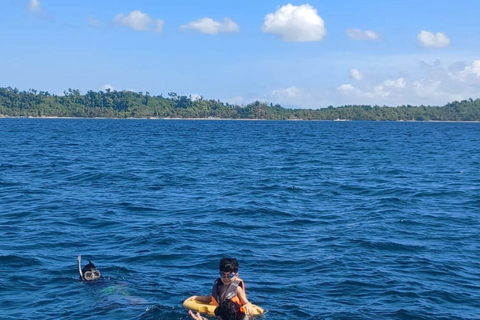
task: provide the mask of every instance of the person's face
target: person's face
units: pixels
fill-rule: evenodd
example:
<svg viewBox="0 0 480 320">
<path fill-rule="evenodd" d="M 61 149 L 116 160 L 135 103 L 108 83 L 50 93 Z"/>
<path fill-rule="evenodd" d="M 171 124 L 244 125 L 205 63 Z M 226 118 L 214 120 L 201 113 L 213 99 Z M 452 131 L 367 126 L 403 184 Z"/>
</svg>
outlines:
<svg viewBox="0 0 480 320">
<path fill-rule="evenodd" d="M 220 278 L 222 282 L 224 285 L 228 285 L 232 283 L 236 278 L 238 275 L 239 274 L 232 271 L 233 272 L 220 271 Z"/>
<path fill-rule="evenodd" d="M 100 272 L 97 270 L 89 270 L 84 273 L 84 279 L 88 281 L 95 280 L 99 278 L 100 278 Z"/>
</svg>

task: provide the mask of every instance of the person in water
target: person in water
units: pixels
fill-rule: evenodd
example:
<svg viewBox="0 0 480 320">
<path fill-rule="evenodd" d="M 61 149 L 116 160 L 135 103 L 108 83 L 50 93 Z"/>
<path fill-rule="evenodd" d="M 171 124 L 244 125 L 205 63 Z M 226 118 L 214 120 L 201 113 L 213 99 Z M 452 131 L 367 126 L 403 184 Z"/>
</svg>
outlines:
<svg viewBox="0 0 480 320">
<path fill-rule="evenodd" d="M 223 302 L 221 306 L 217 307 L 215 310 L 215 314 L 219 319 L 224 320 L 245 320 L 246 318 L 245 314 L 241 310 L 241 306 L 229 299 L 228 299 Z M 197 320 L 209 320 L 201 316 L 199 312 L 194 313 L 189 309 L 189 314 L 192 319 Z"/>
<path fill-rule="evenodd" d="M 191 299 L 204 303 L 213 303 L 213 304 L 221 307 L 225 301 L 230 300 L 240 306 L 247 315 L 252 313 L 252 304 L 248 301 L 245 290 L 245 286 L 243 280 L 238 277 L 239 273 L 238 274 L 239 266 L 238 261 L 234 258 L 224 258 L 220 260 L 219 269 L 220 277 L 216 279 L 213 286 L 211 295 L 207 296 L 195 296 Z"/>
<path fill-rule="evenodd" d="M 102 276 L 100 272 L 90 260 L 87 260 L 90 262 L 82 268 L 81 265 L 81 256 L 80 254 L 77 258 L 78 264 L 78 269 L 80 276 L 80 280 L 90 281 L 98 279 Z"/>
</svg>

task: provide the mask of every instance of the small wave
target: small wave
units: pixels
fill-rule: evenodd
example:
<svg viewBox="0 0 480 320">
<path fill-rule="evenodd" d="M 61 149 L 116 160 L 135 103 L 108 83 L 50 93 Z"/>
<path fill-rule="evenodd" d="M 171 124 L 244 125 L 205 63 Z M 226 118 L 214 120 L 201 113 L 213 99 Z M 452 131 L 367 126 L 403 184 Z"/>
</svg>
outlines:
<svg viewBox="0 0 480 320">
<path fill-rule="evenodd" d="M 15 255 L 3 255 L 1 256 L 0 257 L 0 264 L 2 265 L 6 265 L 13 268 L 29 267 L 36 266 L 40 266 L 41 264 L 40 260 L 36 258 L 31 257 L 27 257 Z"/>
<path fill-rule="evenodd" d="M 4 168 L 7 169 L 11 169 L 18 168 L 22 169 L 29 168 L 34 168 L 35 166 L 31 164 L 19 164 L 5 163 L 1 163 L 0 165 L 0 169 Z"/>
<path fill-rule="evenodd" d="M 218 209 L 217 212 L 222 211 L 229 214 L 240 217 L 244 216 L 252 218 L 257 216 L 272 217 L 270 218 L 279 217 L 291 217 L 291 214 L 287 212 L 273 209 L 255 207 L 250 209 L 248 208 L 234 208 Z M 254 203 L 249 203 L 252 204 Z"/>
<path fill-rule="evenodd" d="M 187 312 L 183 309 L 179 309 L 174 307 L 158 304 L 154 304 L 147 308 L 143 314 L 135 319 L 142 320 L 151 320 L 166 319 L 170 319 L 174 320 L 175 319 L 182 320 L 187 318 Z"/>
<path fill-rule="evenodd" d="M 419 252 L 425 249 L 424 245 L 414 244 L 409 244 L 390 241 L 373 241 L 363 239 L 361 240 L 352 240 L 352 242 L 357 243 L 363 246 L 383 251 L 394 252 Z"/>
</svg>

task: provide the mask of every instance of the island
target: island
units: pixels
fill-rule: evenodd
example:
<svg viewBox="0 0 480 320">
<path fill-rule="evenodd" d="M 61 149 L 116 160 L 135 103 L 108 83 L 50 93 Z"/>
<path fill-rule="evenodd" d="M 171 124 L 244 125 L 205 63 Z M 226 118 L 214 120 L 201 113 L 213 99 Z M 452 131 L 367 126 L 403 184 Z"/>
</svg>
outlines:
<svg viewBox="0 0 480 320">
<path fill-rule="evenodd" d="M 97 118 L 139 118 L 162 119 L 221 119 L 244 120 L 312 120 L 335 121 L 473 121 L 480 122 L 480 99 L 472 99 L 450 102 L 443 106 L 419 106 L 403 105 L 394 107 L 373 105 L 320 106 L 316 109 L 297 109 L 285 108 L 277 104 L 268 103 L 257 101 L 241 106 L 222 102 L 218 100 L 180 96 L 173 92 L 168 93 L 167 97 L 160 95 L 154 96 L 147 92 L 117 91 L 108 89 L 104 91 L 89 91 L 82 95 L 78 89 L 67 89 L 62 96 L 32 89 L 23 92 L 16 88 L 0 88 L 0 117 L 25 117 L 46 118 L 50 117 Z"/>
</svg>

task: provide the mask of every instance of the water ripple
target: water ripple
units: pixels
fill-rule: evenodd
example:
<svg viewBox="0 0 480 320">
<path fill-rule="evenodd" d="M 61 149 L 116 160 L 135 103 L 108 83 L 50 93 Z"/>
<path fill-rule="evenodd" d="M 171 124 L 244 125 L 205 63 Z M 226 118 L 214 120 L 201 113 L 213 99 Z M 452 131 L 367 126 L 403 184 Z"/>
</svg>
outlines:
<svg viewBox="0 0 480 320">
<path fill-rule="evenodd" d="M 445 123 L 198 121 L 0 119 L 0 233 L 0 271 L 5 275 L 0 281 L 2 296 L 2 319 L 34 319 L 39 317 L 65 319 L 188 319 L 181 305 L 183 299 L 193 294 L 208 294 L 218 273 L 218 259 L 229 254 L 240 260 L 240 275 L 245 281 L 249 299 L 268 310 L 262 319 L 478 319 L 480 295 L 480 237 L 478 231 L 480 227 L 480 125 Z M 96 283 L 79 282 L 76 261 L 78 253 L 95 263 L 105 277 Z"/>
</svg>

